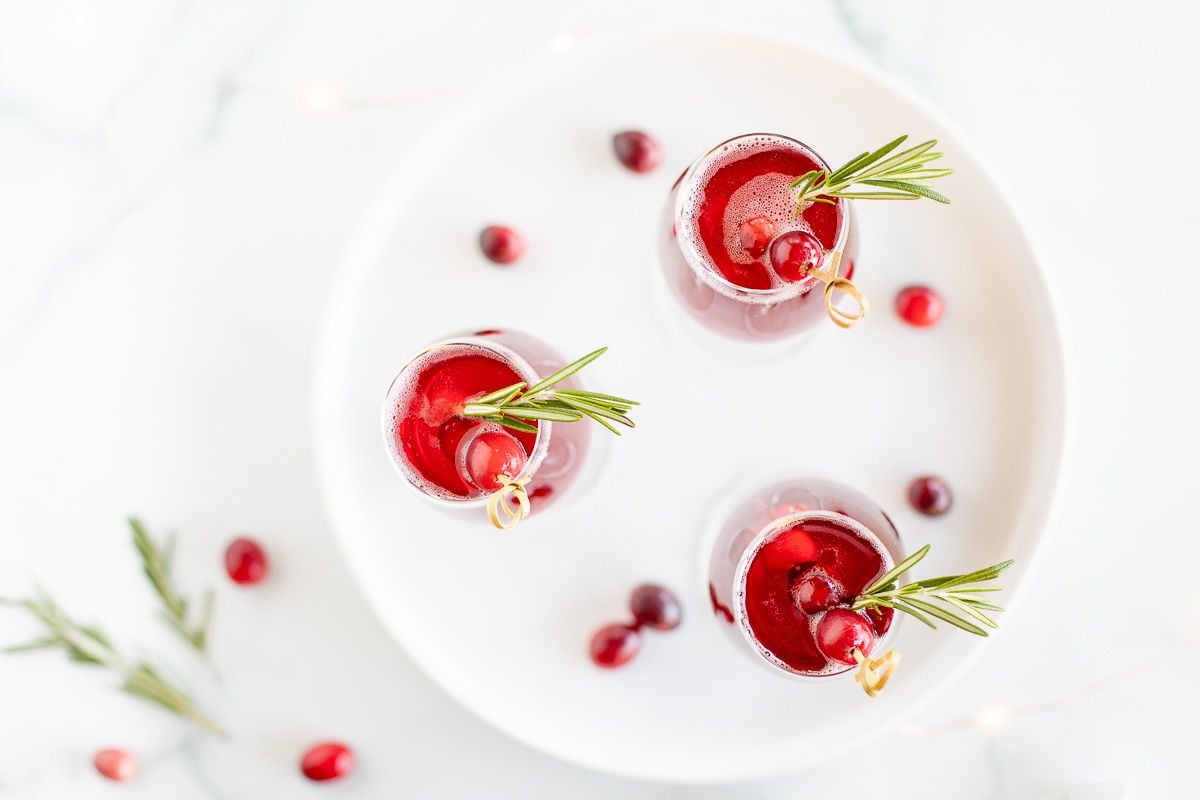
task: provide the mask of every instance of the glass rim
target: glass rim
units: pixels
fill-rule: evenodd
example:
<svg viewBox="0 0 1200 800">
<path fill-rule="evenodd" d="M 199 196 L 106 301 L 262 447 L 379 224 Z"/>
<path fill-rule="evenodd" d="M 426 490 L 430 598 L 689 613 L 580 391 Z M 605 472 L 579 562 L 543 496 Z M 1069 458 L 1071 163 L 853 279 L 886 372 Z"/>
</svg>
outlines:
<svg viewBox="0 0 1200 800">
<path fill-rule="evenodd" d="M 413 467 L 404 453 L 395 443 L 393 418 L 397 389 L 409 369 L 420 359 L 439 350 L 452 347 L 477 347 L 491 352 L 508 362 L 529 386 L 541 379 L 528 361 L 507 345 L 483 337 L 466 335 L 446 338 L 430 344 L 409 358 L 394 377 L 385 394 L 381 417 L 383 440 L 392 466 L 410 488 L 428 501 L 443 507 L 457 509 L 468 509 L 485 506 L 491 494 L 485 491 L 478 497 L 453 498 L 438 496 L 427 491 L 423 485 L 433 485 Z M 533 448 L 516 480 L 532 479 L 547 455 L 554 423 L 547 420 L 538 420 L 538 429 Z"/>
<path fill-rule="evenodd" d="M 785 529 L 799 522 L 811 519 L 825 519 L 841 524 L 876 545 L 885 562 L 884 572 L 891 570 L 896 564 L 895 558 L 877 534 L 864 524 L 841 512 L 823 509 L 809 509 L 785 515 L 764 525 L 749 542 L 740 557 L 735 568 L 733 584 L 734 603 L 733 610 L 736 626 L 747 643 L 767 666 L 798 680 L 823 680 L 844 676 L 854 671 L 856 667 L 847 665 L 840 671 L 816 675 L 792 668 L 772 653 L 759 641 L 750 628 L 747 615 L 745 586 L 751 561 L 762 547 Z M 887 631 L 877 639 L 875 647 L 877 651 L 882 650 L 886 642 L 892 639 L 899 625 L 899 615 L 893 614 L 893 620 Z"/>
<path fill-rule="evenodd" d="M 763 304 L 779 302 L 799 297 L 805 290 L 812 291 L 816 278 L 764 289 L 742 287 L 725 278 L 694 242 L 675 236 L 676 244 L 692 272 L 713 289 L 735 300 Z M 824 169 L 833 171 L 829 165 L 813 148 L 797 139 L 782 134 L 759 132 L 738 135 L 722 141 L 698 157 L 685 171 L 676 185 L 672 221 L 676 232 L 683 230 L 683 208 L 690 189 L 698 174 L 711 158 L 727 146 L 745 139 L 764 138 L 775 140 L 802 152 Z M 849 235 L 850 224 L 845 200 L 838 200 L 839 222 L 837 239 L 833 247 L 826 251 L 821 267 L 826 268 L 832 259 L 844 252 Z"/>
</svg>

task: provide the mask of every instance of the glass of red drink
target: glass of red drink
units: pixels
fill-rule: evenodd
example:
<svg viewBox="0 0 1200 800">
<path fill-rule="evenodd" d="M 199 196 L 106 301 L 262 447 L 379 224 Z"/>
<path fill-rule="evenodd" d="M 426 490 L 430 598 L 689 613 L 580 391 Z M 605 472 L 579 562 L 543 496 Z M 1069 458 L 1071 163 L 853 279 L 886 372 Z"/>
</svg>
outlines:
<svg viewBox="0 0 1200 800">
<path fill-rule="evenodd" d="M 546 343 L 526 333 L 508 330 L 485 330 L 441 340 L 420 351 L 403 367 L 389 387 L 382 409 L 384 443 L 391 461 L 407 483 L 428 500 L 449 511 L 466 511 L 478 516 L 500 484 L 501 473 L 514 482 L 525 483 L 530 510 L 539 511 L 558 499 L 577 477 L 587 453 L 591 430 L 587 425 L 553 423 L 547 420 L 529 421 L 535 432 L 512 430 L 480 418 L 461 415 L 466 404 L 489 393 L 521 381 L 531 384 L 563 367 L 567 362 Z M 581 388 L 575 375 L 561 384 L 568 388 Z"/>
<path fill-rule="evenodd" d="M 738 648 L 780 673 L 806 678 L 822 678 L 847 673 L 857 666 L 856 647 L 864 658 L 882 653 L 894 629 L 894 610 L 887 608 L 850 611 L 851 600 L 905 558 L 899 533 L 880 507 L 860 492 L 826 480 L 802 479 L 775 483 L 760 490 L 738 506 L 719 530 L 709 563 L 709 594 L 716 619 Z"/>
<path fill-rule="evenodd" d="M 851 327 L 865 311 L 865 303 L 850 282 L 857 259 L 857 232 L 851 203 L 841 197 L 808 204 L 798 216 L 794 181 L 809 171 L 829 168 L 825 161 L 804 143 L 777 134 L 748 134 L 725 141 L 697 159 L 678 179 L 668 196 L 660 228 L 659 262 L 672 295 L 687 314 L 709 330 L 734 339 L 756 341 L 780 339 L 802 333 L 830 316 L 842 327 Z M 794 263 L 785 268 L 785 238 L 797 238 L 809 247 L 807 261 L 793 253 Z M 844 292 L 850 292 L 858 309 L 842 309 Z"/>
</svg>

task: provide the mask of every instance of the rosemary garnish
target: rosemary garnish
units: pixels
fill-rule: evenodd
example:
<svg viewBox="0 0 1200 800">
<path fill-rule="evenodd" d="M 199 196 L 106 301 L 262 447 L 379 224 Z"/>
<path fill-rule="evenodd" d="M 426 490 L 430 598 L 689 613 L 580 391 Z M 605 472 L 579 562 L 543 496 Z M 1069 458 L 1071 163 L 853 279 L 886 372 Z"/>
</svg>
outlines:
<svg viewBox="0 0 1200 800">
<path fill-rule="evenodd" d="M 177 592 L 171 581 L 169 567 L 174 548 L 174 540 L 171 536 L 160 551 L 139 519 L 131 516 L 128 520 L 132 533 L 133 542 L 141 559 L 144 572 L 163 605 L 164 617 L 172 628 L 196 650 L 202 654 L 206 654 L 209 628 L 212 616 L 214 596 L 212 588 L 206 592 L 199 620 L 192 626 L 188 620 L 189 602 Z"/>
<path fill-rule="evenodd" d="M 861 593 L 851 605 L 854 610 L 881 607 L 892 608 L 915 617 L 933 629 L 937 627 L 929 617 L 933 617 L 979 636 L 988 636 L 985 627 L 995 629 L 999 626 L 986 612 L 1001 612 L 1004 608 L 985 601 L 981 595 L 1001 591 L 1001 587 L 974 585 L 993 580 L 1013 564 L 1014 560 L 1008 560 L 971 573 L 922 580 L 897 587 L 896 582 L 901 575 L 922 560 L 929 553 L 930 545 L 926 545 L 901 562 Z"/>
<path fill-rule="evenodd" d="M 632 428 L 637 427 L 626 415 L 638 402 L 615 396 L 588 391 L 552 388 L 578 372 L 607 351 L 607 347 L 594 351 L 530 386 L 524 381 L 495 391 L 465 405 L 462 416 L 481 418 L 518 431 L 536 434 L 537 428 L 525 420 L 544 420 L 552 422 L 577 422 L 587 417 L 599 423 L 615 434 L 621 435 L 613 422 Z"/>
<path fill-rule="evenodd" d="M 74 621 L 39 588 L 35 597 L 18 600 L 0 600 L 4 604 L 27 609 L 46 629 L 46 634 L 30 643 L 1 649 L 1 653 L 16 653 L 61 648 L 71 660 L 84 664 L 106 667 L 125 678 L 120 688 L 127 693 L 195 722 L 208 731 L 221 736 L 228 736 L 223 729 L 199 710 L 192 699 L 186 692 L 174 685 L 157 669 L 146 661 L 128 659 L 120 655 L 106 636 L 97 628 L 80 624 Z"/>
<path fill-rule="evenodd" d="M 831 173 L 828 169 L 813 170 L 802 175 L 790 185 L 798 191 L 796 199 L 799 211 L 811 202 L 833 203 L 832 198 L 886 200 L 912 200 L 924 197 L 941 203 L 950 204 L 950 199 L 928 187 L 929 180 L 947 176 L 954 171 L 949 168 L 930 168 L 928 164 L 942 157 L 944 153 L 933 151 L 938 140 L 930 140 L 893 155 L 889 155 L 908 138 L 905 134 L 874 151 L 862 153 Z M 879 188 L 887 191 L 847 191 L 858 184 Z"/>
</svg>

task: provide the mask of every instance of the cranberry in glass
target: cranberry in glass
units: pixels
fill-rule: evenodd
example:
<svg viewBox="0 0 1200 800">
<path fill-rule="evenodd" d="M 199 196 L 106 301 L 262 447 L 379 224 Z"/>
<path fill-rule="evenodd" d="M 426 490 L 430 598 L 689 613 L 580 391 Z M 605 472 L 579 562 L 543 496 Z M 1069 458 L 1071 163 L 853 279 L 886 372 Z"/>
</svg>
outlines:
<svg viewBox="0 0 1200 800">
<path fill-rule="evenodd" d="M 495 491 L 501 488 L 505 482 L 501 477 L 515 478 L 525 466 L 526 454 L 520 442 L 513 436 L 503 431 L 486 431 L 480 433 L 469 442 L 466 451 L 466 471 L 472 482 L 485 491 Z"/>
<path fill-rule="evenodd" d="M 755 259 L 760 258 L 765 252 L 775 235 L 776 229 L 774 223 L 765 216 L 755 216 L 741 223 L 738 232 L 740 244 L 749 256 Z"/>
<path fill-rule="evenodd" d="M 770 261 L 777 275 L 783 280 L 789 283 L 795 283 L 806 277 L 810 271 L 818 267 L 824 255 L 824 250 L 817 238 L 807 231 L 791 231 L 776 238 L 770 246 Z"/>
<path fill-rule="evenodd" d="M 517 260 L 523 253 L 525 249 L 524 239 L 517 231 L 509 227 L 493 225 L 486 228 L 480 233 L 479 240 L 480 247 L 484 255 L 490 260 L 498 264 L 508 264 Z"/>
<path fill-rule="evenodd" d="M 804 612 L 812 614 L 831 608 L 843 600 L 844 592 L 827 576 L 818 573 L 808 575 L 797 584 L 793 592 L 793 602 Z"/>
<path fill-rule="evenodd" d="M 908 489 L 908 499 L 913 508 L 923 514 L 930 516 L 939 516 L 947 512 L 952 505 L 953 499 L 952 493 L 947 483 L 938 477 L 932 475 L 920 476 L 911 482 Z"/>
<path fill-rule="evenodd" d="M 97 771 L 104 777 L 115 782 L 127 782 L 136 777 L 138 766 L 136 758 L 130 752 L 117 748 L 106 748 L 97 752 L 94 757 L 94 765 Z"/>
<path fill-rule="evenodd" d="M 635 656 L 641 646 L 641 634 L 633 627 L 622 624 L 611 624 L 602 628 L 593 635 L 589 647 L 591 658 L 596 665 L 606 668 L 614 668 L 622 666 Z"/>
<path fill-rule="evenodd" d="M 615 154 L 620 162 L 630 170 L 641 173 L 645 173 L 653 170 L 661 163 L 662 157 L 661 147 L 655 139 L 645 132 L 633 130 L 619 132 L 613 136 L 612 142 Z"/>
<path fill-rule="evenodd" d="M 869 655 L 874 646 L 876 639 L 874 628 L 868 620 L 860 614 L 846 608 L 834 608 L 826 613 L 817 625 L 816 634 L 818 647 L 829 659 L 853 666 L 857 663 L 853 655 L 854 650 L 860 650 L 864 656 Z"/>
<path fill-rule="evenodd" d="M 944 310 L 943 300 L 935 290 L 927 286 L 919 285 L 913 285 L 904 288 L 897 294 L 895 305 L 896 311 L 905 322 L 916 327 L 930 327 L 938 322 Z"/>
<path fill-rule="evenodd" d="M 301 770 L 305 777 L 312 781 L 321 782 L 343 778 L 353 770 L 355 763 L 353 751 L 341 742 L 324 742 L 315 745 L 305 752 L 301 761 Z"/>
<path fill-rule="evenodd" d="M 775 567 L 786 569 L 808 563 L 816 560 L 818 554 L 816 545 L 809 533 L 798 526 L 782 532 L 773 540 L 770 547 L 763 550 L 761 556 Z"/>
<path fill-rule="evenodd" d="M 264 550 L 256 541 L 244 537 L 233 540 L 228 546 L 225 553 L 225 565 L 227 573 L 234 582 L 241 585 L 255 585 L 265 578 L 268 570 L 268 563 Z"/>
<path fill-rule="evenodd" d="M 649 627 L 661 631 L 673 630 L 681 623 L 682 609 L 677 597 L 669 590 L 659 585 L 647 584 L 639 586 L 633 590 L 630 600 L 630 608 L 637 625 Z"/>
</svg>

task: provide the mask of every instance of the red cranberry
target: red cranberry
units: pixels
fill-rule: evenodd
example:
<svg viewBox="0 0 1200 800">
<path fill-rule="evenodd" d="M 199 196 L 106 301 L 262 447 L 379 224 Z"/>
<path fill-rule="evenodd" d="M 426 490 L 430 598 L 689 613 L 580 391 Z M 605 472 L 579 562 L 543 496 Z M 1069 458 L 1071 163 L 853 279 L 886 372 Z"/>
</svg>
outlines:
<svg viewBox="0 0 1200 800">
<path fill-rule="evenodd" d="M 490 260 L 499 264 L 508 264 L 517 260 L 524 253 L 525 245 L 523 237 L 515 230 L 509 227 L 492 225 L 486 228 L 480 233 L 479 242 L 483 254 Z"/>
<path fill-rule="evenodd" d="M 614 668 L 622 666 L 636 655 L 641 646 L 641 634 L 633 627 L 622 624 L 611 624 L 602 628 L 593 635 L 590 644 L 590 655 L 596 665 L 606 668 Z"/>
<path fill-rule="evenodd" d="M 853 655 L 854 650 L 860 650 L 864 656 L 869 655 L 875 644 L 876 636 L 874 629 L 870 622 L 860 614 L 846 608 L 834 608 L 826 613 L 817 625 L 816 636 L 819 649 L 830 659 L 844 664 L 853 665 L 857 663 Z"/>
<path fill-rule="evenodd" d="M 940 478 L 930 475 L 926 475 L 913 480 L 908 489 L 908 498 L 911 505 L 920 513 L 930 516 L 940 516 L 950 509 L 953 500 L 952 493 L 948 485 Z"/>
<path fill-rule="evenodd" d="M 775 235 L 775 226 L 771 220 L 762 216 L 755 216 L 741 223 L 738 232 L 740 244 L 750 257 L 758 260 L 765 252 Z"/>
<path fill-rule="evenodd" d="M 657 167 L 662 159 L 662 152 L 659 143 L 647 133 L 641 131 L 632 130 L 620 132 L 614 135 L 612 140 L 614 151 L 619 161 L 630 170 L 641 173 L 649 172 Z"/>
<path fill-rule="evenodd" d="M 843 591 L 829 578 L 820 574 L 814 574 L 806 577 L 798 583 L 793 592 L 793 600 L 796 606 L 806 613 L 813 614 L 831 608 L 841 602 L 844 596 Z"/>
<path fill-rule="evenodd" d="M 526 461 L 526 454 L 519 441 L 509 433 L 502 431 L 484 431 L 473 438 L 466 446 L 466 471 L 472 482 L 485 491 L 496 491 L 505 484 L 499 476 L 506 475 L 510 478 L 515 478 L 524 466 Z"/>
<path fill-rule="evenodd" d="M 938 322 L 944 310 L 944 302 L 938 293 L 930 287 L 918 285 L 904 287 L 897 295 L 895 303 L 896 311 L 903 320 L 914 327 L 930 327 Z"/>
<path fill-rule="evenodd" d="M 114 748 L 107 748 L 97 752 L 94 757 L 94 766 L 101 775 L 110 780 L 117 782 L 127 782 L 136 777 L 138 766 L 136 758 L 130 753 L 122 749 Z"/>
<path fill-rule="evenodd" d="M 816 545 L 810 534 L 799 527 L 795 527 L 780 534 L 765 546 L 761 552 L 772 566 L 785 570 L 795 566 L 811 562 L 816 559 L 818 554 Z"/>
<path fill-rule="evenodd" d="M 301 772 L 310 780 L 320 782 L 339 779 L 348 775 L 356 765 L 353 751 L 341 742 L 325 742 L 315 745 L 305 752 L 301 761 Z"/>
<path fill-rule="evenodd" d="M 884 607 L 872 607 L 863 611 L 870 621 L 878 637 L 882 637 L 890 629 L 895 613 L 893 609 Z"/>
<path fill-rule="evenodd" d="M 680 624 L 682 616 L 681 605 L 674 594 L 662 586 L 648 584 L 639 586 L 633 590 L 630 600 L 630 608 L 638 625 L 664 631 L 674 629 Z"/>
<path fill-rule="evenodd" d="M 791 231 L 776 238 L 770 246 L 770 261 L 775 271 L 782 280 L 791 283 L 798 282 L 807 276 L 809 271 L 819 267 L 825 251 L 815 236 L 805 231 Z"/>
<path fill-rule="evenodd" d="M 256 541 L 248 538 L 237 538 L 228 545 L 225 554 L 225 566 L 230 579 L 239 584 L 246 585 L 256 584 L 265 578 L 268 570 L 267 558 L 263 549 Z"/>
</svg>

